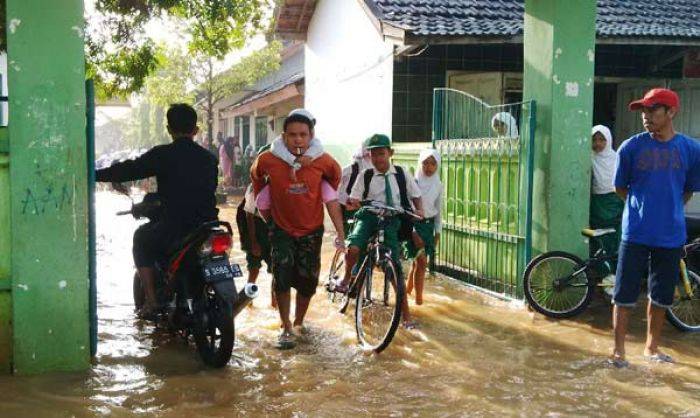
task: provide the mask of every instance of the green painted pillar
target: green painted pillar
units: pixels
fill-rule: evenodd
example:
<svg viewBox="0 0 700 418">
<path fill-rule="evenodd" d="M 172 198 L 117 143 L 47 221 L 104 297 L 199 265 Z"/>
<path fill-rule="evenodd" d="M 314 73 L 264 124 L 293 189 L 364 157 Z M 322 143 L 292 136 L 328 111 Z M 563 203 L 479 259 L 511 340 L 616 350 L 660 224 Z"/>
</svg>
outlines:
<svg viewBox="0 0 700 418">
<path fill-rule="evenodd" d="M 60 370 L 79 370 L 89 367 L 89 353 L 87 202 L 85 72 L 82 0 L 7 0 L 8 56 L 10 191 L 11 219 L 11 268 L 13 339 L 13 369 L 16 373 L 29 374 Z"/>
<path fill-rule="evenodd" d="M 580 229 L 588 225 L 590 182 L 590 137 L 593 103 L 596 0 L 563 1 L 559 0 L 525 0 L 524 65 L 524 96 L 526 100 L 535 99 L 537 103 L 537 123 L 535 135 L 533 221 L 533 248 L 535 254 L 549 250 L 566 250 L 582 256 L 587 254 L 587 246 L 580 234 Z"/>
<path fill-rule="evenodd" d="M 9 187 L 9 146 L 6 128 L 0 127 L 0 375 L 10 373 L 11 369 L 12 337 L 11 326 L 12 308 L 11 301 L 10 266 L 11 262 L 10 251 L 10 218 Z"/>
</svg>

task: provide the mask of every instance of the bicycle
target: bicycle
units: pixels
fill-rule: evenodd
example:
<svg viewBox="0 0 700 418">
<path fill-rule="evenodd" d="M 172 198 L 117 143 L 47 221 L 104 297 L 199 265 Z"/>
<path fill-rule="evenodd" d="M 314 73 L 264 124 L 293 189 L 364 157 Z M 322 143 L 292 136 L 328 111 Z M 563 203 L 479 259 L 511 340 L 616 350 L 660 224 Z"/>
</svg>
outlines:
<svg viewBox="0 0 700 418">
<path fill-rule="evenodd" d="M 379 220 L 377 231 L 371 237 L 362 261 L 358 263 L 357 274 L 352 276 L 348 292 L 343 294 L 340 299 L 340 312 L 345 314 L 351 298 L 355 298 L 355 324 L 358 341 L 365 350 L 379 353 L 388 347 L 394 336 L 401 320 L 403 302 L 405 297 L 405 285 L 401 273 L 400 266 L 396 266 L 392 257 L 392 251 L 384 245 L 385 237 L 385 229 L 391 217 L 403 215 L 419 219 L 420 217 L 407 210 L 372 201 L 363 203 L 362 208 L 376 215 Z M 336 252 L 326 288 L 333 301 L 338 296 L 333 287 L 336 279 L 340 276 L 344 260 L 340 252 Z"/>
<path fill-rule="evenodd" d="M 614 281 L 605 283 L 600 280 L 612 272 L 611 265 L 617 258 L 616 254 L 608 254 L 601 245 L 599 250 L 590 258 L 584 261 L 572 254 L 561 251 L 551 251 L 534 258 L 526 267 L 523 277 L 524 294 L 529 304 L 535 311 L 555 319 L 569 318 L 577 315 L 584 311 L 590 303 L 595 287 L 610 291 L 614 285 Z M 681 262 L 681 276 L 675 292 L 673 305 L 667 310 L 667 319 L 680 331 L 695 332 L 700 331 L 700 275 L 687 267 L 685 260 L 688 254 L 700 248 L 700 238 L 684 246 Z M 591 239 L 598 240 L 603 236 L 617 232 L 613 229 L 602 229 L 596 230 L 584 229 L 581 234 Z"/>
</svg>

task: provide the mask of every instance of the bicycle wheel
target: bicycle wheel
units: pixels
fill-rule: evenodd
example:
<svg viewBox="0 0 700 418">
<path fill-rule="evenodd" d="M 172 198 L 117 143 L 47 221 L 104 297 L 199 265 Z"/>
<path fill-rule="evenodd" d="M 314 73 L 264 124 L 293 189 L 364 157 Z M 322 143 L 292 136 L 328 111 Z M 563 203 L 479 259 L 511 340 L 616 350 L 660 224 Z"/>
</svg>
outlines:
<svg viewBox="0 0 700 418">
<path fill-rule="evenodd" d="M 340 250 L 336 250 L 331 262 L 328 275 L 327 284 L 327 289 L 329 289 L 332 282 L 336 281 L 341 278 L 344 273 L 343 266 L 344 268 L 344 253 Z M 329 301 L 333 304 L 340 301 L 343 295 L 331 291 L 327 291 L 328 295 Z"/>
<path fill-rule="evenodd" d="M 525 271 L 523 280 L 524 292 L 530 306 L 538 312 L 552 318 L 566 318 L 575 316 L 584 310 L 590 302 L 594 288 L 590 283 L 585 271 L 572 275 L 583 267 L 583 262 L 577 257 L 569 253 L 558 251 L 553 251 L 538 256 L 529 263 Z M 557 283 L 557 279 L 565 279 L 571 277 L 566 281 L 562 283 Z"/>
<path fill-rule="evenodd" d="M 700 275 L 694 271 L 688 270 L 688 278 L 692 291 L 692 297 L 687 293 L 683 282 L 680 282 L 677 286 L 672 306 L 666 311 L 667 319 L 677 328 L 682 331 L 689 332 L 700 332 Z"/>
<path fill-rule="evenodd" d="M 382 268 L 378 270 L 373 268 L 363 269 L 358 277 L 358 289 L 356 297 L 355 320 L 358 340 L 364 349 L 380 353 L 389 345 L 395 334 L 401 318 L 401 306 L 406 293 L 403 278 L 398 276 L 394 263 L 390 260 L 385 260 Z"/>
</svg>

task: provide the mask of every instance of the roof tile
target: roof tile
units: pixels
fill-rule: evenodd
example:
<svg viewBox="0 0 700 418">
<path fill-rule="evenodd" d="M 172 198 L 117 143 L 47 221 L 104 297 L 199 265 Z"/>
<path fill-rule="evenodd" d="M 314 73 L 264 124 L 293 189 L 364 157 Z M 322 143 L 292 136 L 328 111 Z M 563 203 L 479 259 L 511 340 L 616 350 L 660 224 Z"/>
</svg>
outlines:
<svg viewBox="0 0 700 418">
<path fill-rule="evenodd" d="M 447 36 L 515 36 L 523 33 L 524 0 L 364 0 L 376 9 L 381 20 L 407 30 L 415 35 L 422 36 L 438 35 Z M 597 31 L 599 37 L 655 37 L 700 38 L 700 0 L 598 0 Z"/>
</svg>

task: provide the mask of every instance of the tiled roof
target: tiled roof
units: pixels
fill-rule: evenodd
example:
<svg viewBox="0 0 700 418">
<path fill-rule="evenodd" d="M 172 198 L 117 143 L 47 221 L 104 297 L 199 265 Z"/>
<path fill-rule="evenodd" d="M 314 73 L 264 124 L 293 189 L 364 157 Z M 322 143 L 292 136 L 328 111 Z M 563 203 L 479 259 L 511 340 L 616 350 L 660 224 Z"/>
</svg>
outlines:
<svg viewBox="0 0 700 418">
<path fill-rule="evenodd" d="M 506 37 L 521 35 L 523 31 L 524 0 L 364 0 L 376 16 L 382 21 L 401 28 L 415 36 L 426 36 L 483 37 L 487 36 Z M 599 37 L 645 37 L 700 38 L 700 0 L 598 0 L 597 32 Z"/>
</svg>

